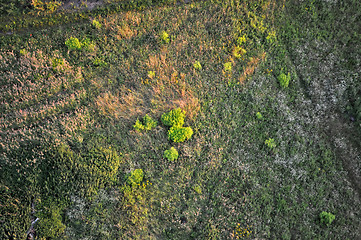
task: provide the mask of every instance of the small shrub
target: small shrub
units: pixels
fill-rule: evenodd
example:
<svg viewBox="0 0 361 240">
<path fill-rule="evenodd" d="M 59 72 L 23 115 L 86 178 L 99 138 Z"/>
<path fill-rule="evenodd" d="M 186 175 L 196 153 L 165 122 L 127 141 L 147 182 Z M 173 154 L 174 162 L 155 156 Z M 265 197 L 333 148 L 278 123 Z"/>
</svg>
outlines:
<svg viewBox="0 0 361 240">
<path fill-rule="evenodd" d="M 334 221 L 335 217 L 336 216 L 331 213 L 327 213 L 329 212 L 322 211 L 320 214 L 320 219 L 321 223 L 326 225 L 327 226 L 328 226 Z"/>
<path fill-rule="evenodd" d="M 193 134 L 193 130 L 189 127 L 182 127 L 174 126 L 170 128 L 168 132 L 169 139 L 173 141 L 174 142 L 183 142 L 186 140 L 190 139 Z"/>
<path fill-rule="evenodd" d="M 225 72 L 229 72 L 232 71 L 232 63 L 230 62 L 228 62 L 224 64 L 224 70 Z"/>
<path fill-rule="evenodd" d="M 157 126 L 157 122 L 151 118 L 148 114 L 146 114 L 143 119 L 144 127 L 145 130 L 150 130 L 155 127 Z"/>
<path fill-rule="evenodd" d="M 179 127 L 183 126 L 186 112 L 180 108 L 176 108 L 178 109 L 174 109 L 167 113 L 162 114 L 161 119 L 162 123 L 167 126 L 170 126 Z"/>
<path fill-rule="evenodd" d="M 104 60 L 99 58 L 95 58 L 93 61 L 93 65 L 96 66 L 103 67 L 107 66 L 107 64 Z"/>
<path fill-rule="evenodd" d="M 141 122 L 138 118 L 136 121 L 134 125 L 133 126 L 134 129 L 139 132 L 143 130 L 150 130 L 155 127 L 156 127 L 157 123 L 156 121 L 151 118 L 147 113 L 143 118 L 143 122 Z"/>
<path fill-rule="evenodd" d="M 25 56 L 27 53 L 26 49 L 21 49 L 20 51 L 20 55 Z"/>
<path fill-rule="evenodd" d="M 164 153 L 164 158 L 169 159 L 167 160 L 172 161 L 177 160 L 179 155 L 177 150 L 173 147 L 172 146 L 169 150 L 165 150 Z"/>
<path fill-rule="evenodd" d="M 81 43 L 81 48 L 85 49 L 86 51 L 91 52 L 95 51 L 95 44 L 91 41 L 89 40 L 91 39 L 85 38 L 87 39 L 83 39 Z"/>
<path fill-rule="evenodd" d="M 65 41 L 65 45 L 67 46 L 69 50 L 80 50 L 82 47 L 82 45 L 78 38 L 71 37 Z"/>
<path fill-rule="evenodd" d="M 262 114 L 259 112 L 258 113 L 257 111 L 256 116 L 259 120 L 262 120 L 263 118 Z"/>
<path fill-rule="evenodd" d="M 92 26 L 97 29 L 100 29 L 102 26 L 102 24 L 98 21 L 94 19 L 92 22 Z"/>
<path fill-rule="evenodd" d="M 275 140 L 272 138 L 270 138 L 266 140 L 265 143 L 266 144 L 268 148 L 273 149 L 276 147 Z"/>
<path fill-rule="evenodd" d="M 195 63 L 193 65 L 196 70 L 201 70 L 202 68 L 201 63 L 199 61 L 195 61 Z"/>
<path fill-rule="evenodd" d="M 278 78 L 280 84 L 282 88 L 286 88 L 290 85 L 289 84 L 291 77 L 289 72 L 287 75 L 283 73 L 281 73 Z"/>
<path fill-rule="evenodd" d="M 141 183 L 144 177 L 144 173 L 142 169 L 135 169 L 134 172 L 133 170 L 127 180 L 130 185 L 134 185 L 139 184 Z"/>
<path fill-rule="evenodd" d="M 200 186 L 197 184 L 193 187 L 193 188 L 196 193 L 198 194 L 202 194 L 202 190 Z"/>
<path fill-rule="evenodd" d="M 233 55 L 233 56 L 237 58 L 241 58 L 243 56 L 247 53 L 247 51 L 241 47 L 237 46 L 233 49 L 232 53 Z"/>
<path fill-rule="evenodd" d="M 246 41 L 246 37 L 244 34 L 242 37 L 238 37 L 237 40 L 237 44 L 239 45 L 243 45 L 241 44 L 246 43 L 247 39 Z"/>
<path fill-rule="evenodd" d="M 160 35 L 162 43 L 169 43 L 170 42 L 169 35 L 166 31 L 164 31 L 161 33 L 161 37 Z"/>
<path fill-rule="evenodd" d="M 145 129 L 145 127 L 141 122 L 138 118 L 133 126 L 134 129 L 139 132 Z"/>
<path fill-rule="evenodd" d="M 276 40 L 277 39 L 276 36 L 276 32 L 274 31 L 270 31 L 272 32 L 269 32 L 267 37 L 266 38 L 266 39 L 269 44 L 273 44 Z"/>
<path fill-rule="evenodd" d="M 151 80 L 152 79 L 155 77 L 155 71 L 148 71 L 148 76 Z"/>
</svg>

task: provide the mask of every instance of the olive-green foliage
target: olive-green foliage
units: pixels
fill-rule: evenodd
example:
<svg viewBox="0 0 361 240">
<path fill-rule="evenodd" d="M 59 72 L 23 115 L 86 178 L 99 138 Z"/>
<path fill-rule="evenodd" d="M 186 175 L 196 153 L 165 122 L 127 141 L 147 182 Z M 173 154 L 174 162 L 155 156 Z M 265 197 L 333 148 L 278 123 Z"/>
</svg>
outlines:
<svg viewBox="0 0 361 240">
<path fill-rule="evenodd" d="M 170 42 L 169 35 L 166 31 L 163 31 L 161 34 L 160 39 L 161 37 L 161 42 L 164 43 L 169 43 Z"/>
<path fill-rule="evenodd" d="M 65 41 L 65 45 L 67 46 L 69 50 L 80 50 L 82 47 L 82 45 L 78 38 L 72 37 L 71 37 Z"/>
<path fill-rule="evenodd" d="M 143 130 L 147 130 L 147 131 L 152 129 L 153 128 L 157 126 L 157 121 L 153 120 L 147 113 L 143 118 L 143 119 L 142 123 L 138 118 L 136 121 L 134 125 L 133 126 L 134 129 L 139 132 Z"/>
<path fill-rule="evenodd" d="M 195 61 L 193 65 L 196 70 L 201 70 L 202 68 L 202 66 L 200 62 L 199 61 Z"/>
<path fill-rule="evenodd" d="M 95 44 L 88 38 L 86 38 L 82 40 L 81 43 L 81 49 L 84 49 L 86 51 L 91 52 L 95 51 Z"/>
<path fill-rule="evenodd" d="M 256 115 L 257 119 L 262 120 L 263 119 L 263 115 L 259 112 L 257 112 Z"/>
<path fill-rule="evenodd" d="M 278 77 L 279 82 L 282 88 L 286 88 L 290 85 L 289 84 L 291 77 L 289 72 L 287 75 L 283 73 L 281 73 Z"/>
<path fill-rule="evenodd" d="M 329 226 L 334 220 L 335 218 L 335 214 L 334 216 L 333 214 L 328 212 L 322 211 L 320 214 L 320 221 L 321 223 L 327 225 L 325 226 Z"/>
<path fill-rule="evenodd" d="M 177 150 L 173 147 L 172 146 L 169 150 L 165 150 L 164 153 L 164 158 L 169 159 L 167 160 L 172 161 L 177 160 L 179 155 Z"/>
<path fill-rule="evenodd" d="M 143 123 L 144 123 L 145 130 L 150 130 L 155 127 L 156 127 L 157 123 L 156 121 L 151 118 L 148 114 L 146 114 L 143 119 Z"/>
<path fill-rule="evenodd" d="M 132 185 L 135 184 L 140 184 L 142 182 L 144 175 L 144 173 L 142 169 L 135 169 L 135 170 L 131 172 L 129 178 L 128 176 L 127 182 Z"/>
<path fill-rule="evenodd" d="M 180 108 L 176 108 L 178 109 L 174 109 L 167 113 L 162 114 L 161 119 L 162 123 L 167 126 L 179 127 L 183 126 L 186 112 Z"/>
<path fill-rule="evenodd" d="M 102 26 L 102 24 L 98 21 L 95 19 L 92 21 L 92 26 L 97 29 L 100 29 Z"/>
<path fill-rule="evenodd" d="M 233 71 L 232 70 L 232 63 L 231 62 L 228 62 L 224 63 L 224 71 L 227 72 Z"/>
<path fill-rule="evenodd" d="M 65 230 L 66 226 L 62 223 L 62 208 L 58 206 L 52 202 L 46 204 L 48 205 L 43 207 L 42 208 L 38 215 L 39 219 L 38 227 L 39 231 L 39 235 L 45 238 L 58 239 L 62 235 Z"/>
<path fill-rule="evenodd" d="M 182 127 L 174 126 L 169 129 L 168 134 L 169 139 L 173 141 L 174 142 L 183 142 L 186 140 L 190 139 L 193 134 L 193 130 L 189 127 Z"/>
<path fill-rule="evenodd" d="M 44 183 L 44 187 L 41 192 L 45 195 L 61 196 L 65 198 L 69 196 L 70 192 L 76 191 L 79 195 L 89 197 L 97 193 L 97 191 L 101 188 L 112 185 L 116 180 L 116 175 L 121 162 L 121 158 L 117 152 L 110 148 L 104 148 L 100 146 L 91 148 L 88 150 L 81 153 L 77 153 L 72 150 L 66 145 L 62 145 L 56 149 L 52 149 L 46 153 L 47 161 L 40 166 L 41 173 L 39 181 Z M 52 166 L 57 166 L 57 168 L 53 168 Z"/>
<path fill-rule="evenodd" d="M 272 138 L 268 138 L 270 139 L 265 140 L 265 144 L 266 144 L 268 148 L 273 149 L 276 147 L 276 144 L 274 139 Z"/>
<path fill-rule="evenodd" d="M 139 132 L 145 129 L 144 125 L 143 125 L 139 119 L 138 118 L 133 126 L 134 129 Z"/>
</svg>

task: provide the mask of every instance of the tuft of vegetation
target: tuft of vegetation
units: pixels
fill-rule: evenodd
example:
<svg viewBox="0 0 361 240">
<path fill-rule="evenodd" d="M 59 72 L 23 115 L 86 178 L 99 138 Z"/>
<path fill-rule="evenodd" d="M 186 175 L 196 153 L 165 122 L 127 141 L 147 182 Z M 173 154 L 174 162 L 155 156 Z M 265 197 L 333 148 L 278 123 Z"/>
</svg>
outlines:
<svg viewBox="0 0 361 240">
<path fill-rule="evenodd" d="M 166 126 L 175 127 L 179 127 L 183 126 L 185 117 L 186 116 L 186 112 L 180 108 L 179 108 L 171 110 L 167 113 L 163 113 L 161 117 L 161 119 L 162 123 Z"/>
<path fill-rule="evenodd" d="M 147 113 L 143 118 L 143 119 L 142 123 L 138 118 L 136 121 L 134 125 L 133 124 L 133 128 L 137 131 L 147 130 L 148 131 L 157 126 L 157 121 L 153 120 Z"/>
<path fill-rule="evenodd" d="M 131 172 L 127 180 L 127 182 L 131 185 L 137 185 L 141 183 L 142 182 L 144 177 L 144 173 L 142 169 L 135 169 L 135 170 Z"/>
<path fill-rule="evenodd" d="M 71 37 L 65 41 L 65 45 L 67 46 L 69 50 L 80 50 L 82 47 L 82 45 L 78 38 L 72 37 Z"/>
<path fill-rule="evenodd" d="M 279 81 L 281 87 L 283 88 L 287 88 L 289 85 L 289 83 L 291 79 L 290 73 L 287 74 L 287 75 L 282 72 L 278 77 L 278 81 Z"/>
<path fill-rule="evenodd" d="M 133 126 L 134 129 L 139 132 L 145 129 L 145 127 L 139 119 L 138 118 Z"/>
<path fill-rule="evenodd" d="M 97 29 L 101 29 L 102 25 L 100 22 L 95 19 L 92 21 L 92 26 Z"/>
<path fill-rule="evenodd" d="M 165 150 L 163 156 L 170 161 L 172 161 L 177 160 L 179 155 L 177 150 L 173 147 L 172 146 L 169 150 Z"/>
<path fill-rule="evenodd" d="M 232 62 L 228 62 L 224 63 L 224 72 L 231 72 L 232 70 Z"/>
<path fill-rule="evenodd" d="M 275 140 L 272 138 L 268 138 L 270 139 L 265 140 L 265 145 L 270 149 L 274 149 L 276 146 Z"/>
<path fill-rule="evenodd" d="M 171 141 L 176 142 L 183 142 L 186 140 L 190 139 L 193 134 L 193 130 L 189 127 L 184 127 L 172 126 L 168 131 L 168 136 Z"/>
<path fill-rule="evenodd" d="M 202 66 L 200 62 L 199 61 L 195 61 L 193 65 L 194 67 L 194 69 L 199 70 L 203 69 L 202 68 Z"/>
<path fill-rule="evenodd" d="M 319 216 L 320 217 L 320 221 L 321 223 L 327 225 L 325 226 L 329 226 L 335 219 L 335 215 L 331 213 L 324 211 L 322 211 Z"/>
<path fill-rule="evenodd" d="M 262 120 L 263 120 L 263 115 L 259 112 L 257 112 L 256 115 L 257 119 Z"/>
<path fill-rule="evenodd" d="M 170 41 L 169 35 L 166 31 L 162 31 L 161 35 L 160 36 L 161 42 L 164 43 L 169 43 Z"/>
</svg>

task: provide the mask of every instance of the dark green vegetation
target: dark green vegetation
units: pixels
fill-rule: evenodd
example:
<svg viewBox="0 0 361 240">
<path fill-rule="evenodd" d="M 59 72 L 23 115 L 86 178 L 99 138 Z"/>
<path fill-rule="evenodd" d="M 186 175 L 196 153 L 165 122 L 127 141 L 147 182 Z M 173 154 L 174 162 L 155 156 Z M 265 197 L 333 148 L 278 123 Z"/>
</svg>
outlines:
<svg viewBox="0 0 361 240">
<path fill-rule="evenodd" d="M 172 1 L 139 1 L 112 2 L 112 8 L 95 11 L 47 14 L 40 12 L 38 21 L 52 22 L 53 28 L 42 28 L 27 14 L 9 28 L 2 26 L 2 31 L 23 29 L 0 37 L 0 177 L 0 239 L 25 239 L 32 222 L 39 218 L 33 229 L 40 239 L 335 239 L 361 239 L 360 166 L 360 88 L 361 48 L 356 47 L 361 41 L 360 23 L 361 5 L 357 0 L 335 1 L 261 1 L 201 1 L 188 4 L 176 4 Z M 176 157 L 172 147 L 178 150 L 178 161 L 168 161 Z M 39 30 L 24 29 L 33 23 Z M 77 24 L 63 25 L 76 20 L 81 15 Z"/>
</svg>

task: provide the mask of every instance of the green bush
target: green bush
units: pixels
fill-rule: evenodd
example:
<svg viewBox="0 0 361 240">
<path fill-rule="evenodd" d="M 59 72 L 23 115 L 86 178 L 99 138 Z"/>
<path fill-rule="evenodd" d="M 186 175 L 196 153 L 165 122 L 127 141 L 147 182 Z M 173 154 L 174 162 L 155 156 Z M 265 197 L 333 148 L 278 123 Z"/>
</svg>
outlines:
<svg viewBox="0 0 361 240">
<path fill-rule="evenodd" d="M 175 109 L 170 111 L 170 112 L 162 114 L 161 119 L 162 123 L 167 126 L 179 127 L 183 126 L 186 112 L 179 108 Z"/>
<path fill-rule="evenodd" d="M 72 37 L 71 37 L 65 41 L 65 45 L 67 46 L 69 50 L 80 50 L 82 47 L 82 45 L 78 38 Z"/>
<path fill-rule="evenodd" d="M 167 160 L 172 161 L 177 160 L 179 155 L 177 150 L 173 147 L 172 146 L 169 150 L 165 150 L 164 153 L 164 158 L 169 159 Z"/>
<path fill-rule="evenodd" d="M 200 62 L 199 61 L 195 61 L 195 63 L 193 65 L 196 70 L 201 70 L 202 68 L 202 66 Z"/>
<path fill-rule="evenodd" d="M 102 26 L 102 24 L 98 21 L 94 19 L 92 22 L 92 26 L 97 29 L 100 29 Z"/>
<path fill-rule="evenodd" d="M 160 38 L 161 38 L 162 43 L 169 43 L 170 42 L 169 35 L 166 31 L 163 31 L 161 34 Z"/>
<path fill-rule="evenodd" d="M 270 138 L 266 140 L 265 143 L 266 144 L 268 148 L 273 149 L 276 147 L 276 144 L 274 139 L 272 138 Z"/>
<path fill-rule="evenodd" d="M 263 118 L 262 114 L 259 112 L 258 113 L 257 111 L 256 116 L 259 120 L 262 120 Z"/>
<path fill-rule="evenodd" d="M 228 62 L 224 64 L 224 70 L 225 72 L 229 72 L 232 71 L 232 63 L 230 62 Z"/>
<path fill-rule="evenodd" d="M 143 119 L 144 127 L 145 130 L 150 130 L 155 127 L 157 126 L 157 122 L 151 118 L 148 114 L 146 114 Z"/>
<path fill-rule="evenodd" d="M 174 142 L 183 142 L 186 140 L 190 139 L 193 134 L 193 130 L 189 127 L 182 127 L 174 126 L 170 128 L 168 132 L 169 139 L 173 141 Z"/>
<path fill-rule="evenodd" d="M 147 113 L 143 118 L 143 122 L 141 122 L 138 118 L 135 124 L 133 126 L 134 129 L 139 132 L 143 130 L 150 130 L 155 127 L 156 127 L 157 123 L 157 121 L 153 120 Z"/>
<path fill-rule="evenodd" d="M 283 73 L 281 73 L 278 78 L 280 84 L 282 88 L 286 88 L 290 85 L 289 84 L 291 77 L 289 72 L 287 75 Z"/>
<path fill-rule="evenodd" d="M 331 213 L 327 213 L 329 212 L 322 211 L 320 214 L 320 219 L 321 223 L 326 225 L 327 226 L 328 226 L 334 221 L 335 217 L 336 216 Z"/>
<path fill-rule="evenodd" d="M 130 185 L 134 185 L 139 184 L 141 183 L 144 177 L 144 173 L 142 169 L 135 169 L 134 172 L 133 170 L 127 180 Z"/>
</svg>

